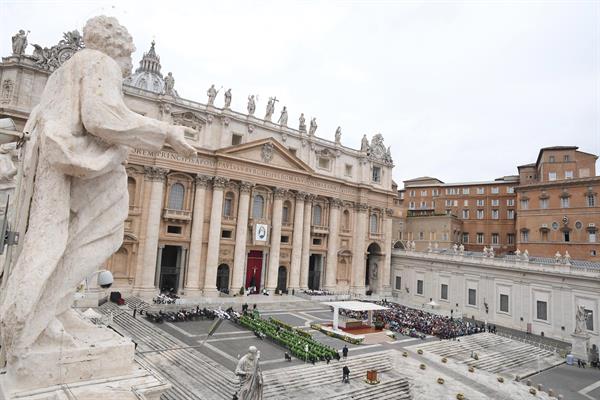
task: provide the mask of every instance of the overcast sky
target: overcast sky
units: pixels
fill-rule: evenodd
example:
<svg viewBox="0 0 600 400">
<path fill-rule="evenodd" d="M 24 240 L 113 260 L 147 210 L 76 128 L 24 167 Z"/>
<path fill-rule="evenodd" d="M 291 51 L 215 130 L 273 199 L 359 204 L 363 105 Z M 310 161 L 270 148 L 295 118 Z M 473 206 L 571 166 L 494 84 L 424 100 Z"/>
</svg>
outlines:
<svg viewBox="0 0 600 400">
<path fill-rule="evenodd" d="M 164 73 L 172 70 L 180 96 L 205 103 L 208 86 L 232 88 L 232 109 L 245 112 L 248 93 L 259 95 L 256 116 L 263 116 L 268 96 L 277 96 L 276 121 L 283 104 L 289 109 L 289 126 L 297 127 L 299 112 L 318 117 L 318 136 L 332 139 L 337 125 L 342 126 L 342 144 L 357 148 L 363 135 L 383 134 L 386 145 L 391 145 L 395 164 L 394 177 L 397 182 L 419 176 L 434 176 L 446 182 L 485 180 L 517 173 L 516 165 L 534 162 L 541 146 L 574 145 L 585 151 L 600 155 L 600 1 L 434 1 L 344 1 L 337 2 L 235 1 L 0 1 L 0 55 L 10 54 L 10 37 L 19 29 L 31 30 L 28 42 L 50 47 L 60 40 L 64 31 L 82 28 L 88 18 L 102 13 L 115 16 L 130 30 L 136 44 L 135 67 L 154 38 Z M 222 90 L 215 105 L 223 105 Z"/>
</svg>

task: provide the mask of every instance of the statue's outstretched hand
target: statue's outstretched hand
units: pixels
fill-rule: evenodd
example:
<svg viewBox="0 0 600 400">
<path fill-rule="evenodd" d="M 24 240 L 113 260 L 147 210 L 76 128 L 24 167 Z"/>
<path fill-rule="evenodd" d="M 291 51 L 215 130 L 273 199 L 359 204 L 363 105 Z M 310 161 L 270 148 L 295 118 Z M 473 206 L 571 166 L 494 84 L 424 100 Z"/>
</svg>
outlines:
<svg viewBox="0 0 600 400">
<path fill-rule="evenodd" d="M 167 137 L 166 141 L 180 154 L 186 157 L 191 157 L 196 155 L 196 150 L 192 146 L 188 144 L 185 138 L 185 133 L 187 132 L 193 134 L 197 132 L 191 128 L 182 126 L 175 125 L 170 127 Z"/>
</svg>

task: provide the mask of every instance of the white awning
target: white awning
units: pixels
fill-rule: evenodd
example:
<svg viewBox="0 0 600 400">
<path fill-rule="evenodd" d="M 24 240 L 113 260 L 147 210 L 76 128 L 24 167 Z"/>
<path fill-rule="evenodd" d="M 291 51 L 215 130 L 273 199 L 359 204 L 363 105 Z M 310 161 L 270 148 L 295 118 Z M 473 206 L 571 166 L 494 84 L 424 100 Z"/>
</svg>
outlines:
<svg viewBox="0 0 600 400">
<path fill-rule="evenodd" d="M 369 311 L 386 310 L 389 308 L 372 303 L 368 302 L 352 301 L 340 301 L 338 302 L 324 302 L 323 304 L 331 306 L 337 308 L 349 310 L 354 311 Z"/>
<path fill-rule="evenodd" d="M 433 300 L 428 303 L 426 304 L 433 307 L 435 307 L 439 305 L 438 303 L 437 303 Z"/>
</svg>

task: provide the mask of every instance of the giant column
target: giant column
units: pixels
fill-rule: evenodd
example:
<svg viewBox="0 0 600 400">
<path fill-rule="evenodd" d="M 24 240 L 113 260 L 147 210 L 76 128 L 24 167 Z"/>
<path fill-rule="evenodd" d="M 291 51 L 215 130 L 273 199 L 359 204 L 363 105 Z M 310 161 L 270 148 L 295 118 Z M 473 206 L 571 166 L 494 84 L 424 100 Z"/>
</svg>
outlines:
<svg viewBox="0 0 600 400">
<path fill-rule="evenodd" d="M 304 215 L 301 258 L 300 273 L 300 288 L 305 290 L 308 286 L 308 277 L 310 256 L 311 238 L 311 228 L 312 206 L 315 196 L 310 193 L 306 198 L 304 206 Z"/>
<path fill-rule="evenodd" d="M 163 197 L 164 182 L 169 169 L 152 166 L 146 166 L 144 169 L 147 181 L 151 182 L 150 195 L 144 240 L 141 261 L 138 265 L 137 274 L 141 275 L 140 285 L 137 291 L 151 293 L 155 291 L 155 279 L 159 236 L 161 221 L 161 213 Z"/>
<path fill-rule="evenodd" d="M 204 218 L 206 198 L 206 189 L 210 177 L 203 175 L 198 175 L 195 179 L 195 194 L 191 234 L 190 247 L 188 259 L 188 270 L 185 283 L 185 293 L 189 296 L 199 295 L 201 291 L 200 274 L 200 265 L 202 253 Z"/>
<path fill-rule="evenodd" d="M 303 241 L 303 229 L 304 209 L 305 207 L 304 200 L 308 194 L 304 192 L 300 192 L 296 194 L 295 214 L 294 216 L 293 239 L 291 261 L 290 281 L 289 288 L 297 290 L 300 286 L 300 272 L 302 255 Z"/>
<path fill-rule="evenodd" d="M 342 203 L 339 199 L 335 198 L 330 201 L 329 226 L 329 232 L 327 246 L 327 256 L 325 282 L 325 289 L 331 291 L 335 290 L 337 283 L 337 258 L 339 235 L 340 207 Z"/>
<path fill-rule="evenodd" d="M 250 193 L 253 184 L 246 182 L 241 182 L 240 187 L 240 193 L 238 205 L 238 212 L 236 224 L 236 237 L 234 257 L 233 277 L 232 282 L 232 290 L 236 291 L 244 285 L 244 275 L 247 256 L 246 255 L 246 251 L 248 224 Z"/>
<path fill-rule="evenodd" d="M 213 179 L 213 191 L 211 213 L 209 232 L 207 254 L 206 268 L 204 284 L 204 293 L 208 295 L 217 295 L 216 283 L 221 233 L 222 208 L 223 202 L 223 190 L 225 185 L 229 180 L 220 176 Z"/>
<path fill-rule="evenodd" d="M 277 286 L 278 271 L 279 265 L 281 236 L 282 216 L 282 212 L 283 198 L 286 191 L 280 188 L 276 188 L 274 191 L 274 201 L 272 219 L 270 253 L 266 288 L 273 291 Z"/>
<path fill-rule="evenodd" d="M 391 256 L 392 252 L 393 230 L 393 209 L 388 208 L 385 210 L 384 229 L 384 248 L 382 249 L 385 253 L 383 271 L 379 272 L 381 277 L 379 284 L 379 293 L 386 295 L 391 295 L 391 283 L 390 279 L 391 271 Z"/>
<path fill-rule="evenodd" d="M 366 271 L 365 254 L 366 233 L 368 218 L 368 205 L 365 203 L 358 203 L 355 205 L 356 219 L 356 224 L 355 233 L 353 240 L 352 277 L 353 276 L 351 287 L 353 292 L 359 294 L 365 294 L 365 275 Z"/>
</svg>

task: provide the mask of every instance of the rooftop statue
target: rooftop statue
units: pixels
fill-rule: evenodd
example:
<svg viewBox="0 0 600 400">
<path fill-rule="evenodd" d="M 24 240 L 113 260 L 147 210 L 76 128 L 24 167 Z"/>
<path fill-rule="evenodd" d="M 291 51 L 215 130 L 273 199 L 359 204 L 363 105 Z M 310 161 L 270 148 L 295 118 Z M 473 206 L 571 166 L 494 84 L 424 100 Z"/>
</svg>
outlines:
<svg viewBox="0 0 600 400">
<path fill-rule="evenodd" d="M 342 131 L 340 126 L 338 126 L 335 133 L 335 143 L 340 144 Z"/>
<path fill-rule="evenodd" d="M 369 142 L 366 134 L 364 134 L 362 139 L 361 142 L 361 152 L 368 152 L 369 150 Z"/>
<path fill-rule="evenodd" d="M 267 104 L 265 117 L 264 119 L 268 121 L 271 121 L 275 108 L 275 102 L 279 100 L 276 99 L 276 97 L 270 97 L 268 102 Z"/>
<path fill-rule="evenodd" d="M 214 106 L 214 101 L 218 93 L 218 92 L 215 88 L 213 83 L 210 88 L 207 90 L 208 102 L 207 104 L 212 106 L 213 104 Z"/>
<path fill-rule="evenodd" d="M 306 131 L 306 125 L 305 121 L 306 121 L 303 113 L 302 112 L 299 118 L 299 130 L 301 133 L 305 133 Z"/>
<path fill-rule="evenodd" d="M 166 95 L 173 95 L 175 94 L 174 90 L 174 86 L 175 82 L 172 72 L 168 72 L 168 74 L 164 79 L 164 87 L 165 87 L 164 91 Z"/>
<path fill-rule="evenodd" d="M 279 117 L 278 123 L 283 127 L 287 126 L 288 118 L 288 114 L 286 106 L 284 106 L 281 112 L 280 119 Z"/>
<path fill-rule="evenodd" d="M 13 55 L 23 55 L 27 46 L 28 42 L 27 39 L 27 35 L 29 32 L 28 30 L 27 34 L 24 30 L 19 30 L 19 32 L 15 34 L 12 38 L 12 45 Z"/>
<path fill-rule="evenodd" d="M 230 108 L 232 98 L 231 89 L 230 87 L 224 94 L 224 108 Z"/>
<path fill-rule="evenodd" d="M 0 300 L 0 324 L 2 335 L 2 349 L 9 368 L 18 372 L 27 362 L 27 355 L 31 348 L 40 344 L 60 344 L 62 351 L 76 345 L 72 334 L 83 321 L 71 307 L 77 284 L 95 272 L 122 245 L 125 220 L 128 214 L 127 174 L 124 167 L 130 147 L 155 151 L 160 150 L 166 142 L 181 155 L 192 156 L 196 152 L 184 139 L 185 132 L 195 133 L 192 129 L 168 124 L 131 111 L 123 101 L 122 78 L 130 73 L 132 66 L 131 55 L 135 49 L 131 35 L 114 17 L 98 16 L 87 21 L 84 30 L 85 49 L 78 51 L 49 77 L 38 104 L 32 111 L 23 130 L 32 134 L 24 148 L 23 171 L 18 214 L 29 223 L 22 233 L 22 247 L 13 264 Z"/>
<path fill-rule="evenodd" d="M 255 97 L 256 96 L 252 95 L 248 97 L 248 101 L 247 110 L 249 115 L 254 115 L 256 108 Z"/>
<path fill-rule="evenodd" d="M 310 136 L 314 136 L 316 132 L 317 128 L 316 117 L 313 117 L 310 122 L 309 133 Z"/>
</svg>

